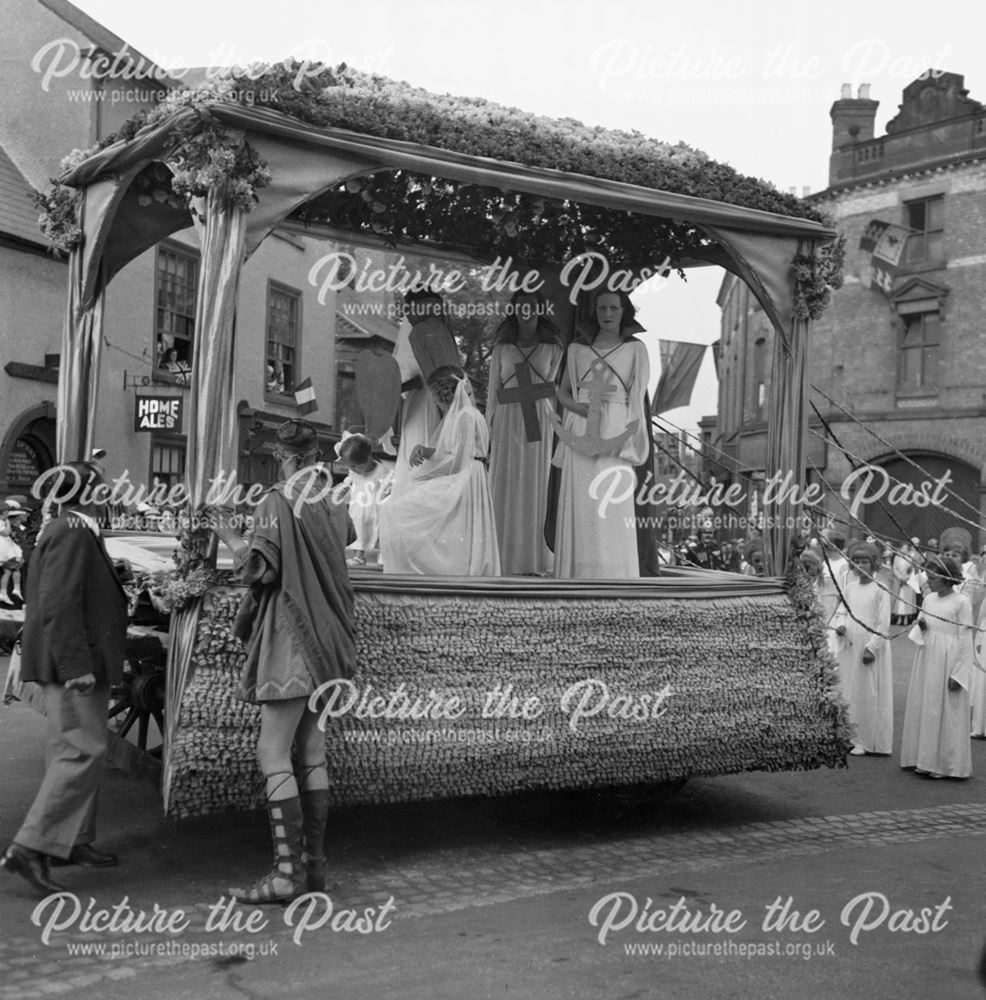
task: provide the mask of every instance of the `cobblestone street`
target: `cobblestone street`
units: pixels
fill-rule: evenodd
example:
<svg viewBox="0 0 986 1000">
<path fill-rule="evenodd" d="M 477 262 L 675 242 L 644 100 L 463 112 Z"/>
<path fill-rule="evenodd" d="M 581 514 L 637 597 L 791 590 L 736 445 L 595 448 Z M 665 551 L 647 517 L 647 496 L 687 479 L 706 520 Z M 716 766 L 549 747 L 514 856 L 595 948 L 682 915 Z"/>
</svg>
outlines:
<svg viewBox="0 0 986 1000">
<path fill-rule="evenodd" d="M 872 997 L 966 997 L 977 990 L 974 972 L 982 936 L 979 904 L 986 882 L 980 862 L 986 815 L 980 780 L 933 782 L 902 772 L 893 758 L 852 759 L 849 770 L 695 779 L 661 801 L 606 794 L 530 794 L 505 802 L 477 800 L 340 810 L 328 844 L 335 872 L 327 897 L 306 907 L 264 909 L 261 931 L 218 923 L 225 887 L 267 864 L 268 836 L 261 816 L 205 817 L 176 825 L 162 820 L 154 790 L 115 770 L 105 779 L 102 844 L 121 852 L 122 865 L 105 873 L 63 868 L 58 876 L 78 897 L 81 914 L 49 908 L 31 922 L 36 901 L 20 882 L 5 876 L 1 886 L 0 1000 L 28 1000 L 97 985 L 104 996 L 385 996 L 603 996 L 831 996 L 835 982 L 869 983 Z M 1 834 L 9 837 L 38 780 L 41 719 L 24 706 L 11 706 L 1 715 L 5 798 Z M 181 934 L 86 931 L 84 915 L 92 897 L 92 911 L 125 905 L 134 911 L 184 910 L 187 926 Z M 715 911 L 741 910 L 745 925 L 739 933 L 647 931 L 646 915 L 680 901 L 680 913 L 706 919 Z M 787 899 L 800 913 L 816 908 L 825 927 L 816 935 L 785 926 L 779 935 L 761 933 L 767 906 Z M 937 931 L 890 930 L 895 912 L 943 905 Z M 603 945 L 599 901 L 615 893 L 640 912 L 631 923 L 622 912 Z M 897 702 L 902 702 L 910 653 L 899 639 L 895 644 Z M 986 742 L 973 742 L 975 773 L 986 773 Z M 377 921 L 374 934 L 354 931 L 356 916 Z M 717 943 L 731 954 L 700 954 Z M 41 938 L 47 921 L 54 925 L 47 946 Z M 866 925 L 849 941 L 856 920 Z M 660 944 L 671 953 L 646 953 Z"/>
</svg>

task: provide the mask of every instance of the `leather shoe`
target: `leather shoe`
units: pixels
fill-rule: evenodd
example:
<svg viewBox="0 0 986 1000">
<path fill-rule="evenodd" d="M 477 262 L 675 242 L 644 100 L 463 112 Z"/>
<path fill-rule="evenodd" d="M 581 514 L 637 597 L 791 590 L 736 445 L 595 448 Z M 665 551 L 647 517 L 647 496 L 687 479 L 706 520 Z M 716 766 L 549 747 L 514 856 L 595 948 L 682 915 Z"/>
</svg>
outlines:
<svg viewBox="0 0 986 1000">
<path fill-rule="evenodd" d="M 64 887 L 52 880 L 49 873 L 47 857 L 43 854 L 12 842 L 0 859 L 0 866 L 13 873 L 20 875 L 43 895 L 67 891 Z"/>
<path fill-rule="evenodd" d="M 81 844 L 73 847 L 67 859 L 57 858 L 53 856 L 49 859 L 52 866 L 58 867 L 72 865 L 78 865 L 91 868 L 104 868 L 118 866 L 118 858 L 115 854 L 100 851 L 90 844 Z"/>
</svg>

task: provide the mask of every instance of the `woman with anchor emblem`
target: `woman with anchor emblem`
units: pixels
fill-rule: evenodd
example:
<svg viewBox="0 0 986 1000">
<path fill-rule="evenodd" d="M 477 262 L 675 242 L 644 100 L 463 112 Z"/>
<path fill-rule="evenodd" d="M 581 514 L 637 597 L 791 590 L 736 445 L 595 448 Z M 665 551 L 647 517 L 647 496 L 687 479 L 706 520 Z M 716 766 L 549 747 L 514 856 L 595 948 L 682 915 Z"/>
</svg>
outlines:
<svg viewBox="0 0 986 1000">
<path fill-rule="evenodd" d="M 557 395 L 566 411 L 564 421 L 556 430 L 561 439 L 553 461 L 562 470 L 555 539 L 555 576 L 566 578 L 599 578 L 624 579 L 640 577 L 634 499 L 636 488 L 635 468 L 648 458 L 649 423 L 645 409 L 645 395 L 649 380 L 649 361 L 645 345 L 632 335 L 641 329 L 635 321 L 635 309 L 625 293 L 604 291 L 597 296 L 594 310 L 596 333 L 585 342 L 575 342 L 568 347 L 566 373 Z"/>
</svg>

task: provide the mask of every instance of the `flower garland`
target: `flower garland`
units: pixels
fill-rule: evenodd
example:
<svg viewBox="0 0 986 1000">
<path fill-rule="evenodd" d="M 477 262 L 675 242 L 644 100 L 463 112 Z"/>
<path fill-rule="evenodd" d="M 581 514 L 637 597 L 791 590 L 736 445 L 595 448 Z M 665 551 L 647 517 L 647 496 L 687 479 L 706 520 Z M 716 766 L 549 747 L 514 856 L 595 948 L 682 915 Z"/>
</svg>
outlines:
<svg viewBox="0 0 986 1000">
<path fill-rule="evenodd" d="M 809 253 L 798 253 L 792 264 L 795 282 L 794 317 L 799 320 L 818 319 L 829 305 L 832 292 L 842 286 L 844 277 L 845 245 L 845 235 L 840 233 L 838 237 Z"/>
<path fill-rule="evenodd" d="M 683 143 L 667 144 L 639 133 L 591 127 L 571 119 L 550 119 L 481 99 L 440 95 L 345 66 L 312 68 L 293 59 L 271 66 L 235 68 L 193 90 L 175 91 L 150 111 L 140 112 L 96 148 L 132 138 L 140 130 L 185 107 L 195 107 L 200 115 L 185 124 L 167 158 L 175 173 L 168 187 L 154 189 L 175 205 L 225 185 L 232 200 L 249 211 L 257 199 L 257 191 L 270 182 L 270 173 L 240 132 L 222 125 L 209 114 L 206 104 L 218 101 L 270 108 L 312 125 L 338 127 L 373 136 L 420 143 L 460 152 L 594 176 L 824 222 L 828 219 L 807 203 L 762 181 L 746 177 Z M 668 257 L 674 262 L 703 251 L 710 242 L 697 228 L 684 223 L 398 171 L 352 180 L 301 207 L 293 218 L 305 222 L 323 222 L 379 236 L 391 245 L 410 240 L 468 248 L 485 256 L 512 256 L 515 261 L 567 260 L 586 250 L 598 250 L 618 267 L 650 267 Z M 41 196 L 42 230 L 57 249 L 66 251 L 79 242 L 74 193 L 56 184 L 51 194 Z M 817 283 L 836 285 L 836 260 L 831 258 L 817 275 L 797 278 L 811 314 L 825 307 Z M 76 152 L 76 161 L 89 154 Z"/>
<path fill-rule="evenodd" d="M 389 696 L 403 687 L 412 698 L 430 691 L 443 701 L 454 695 L 462 699 L 462 717 L 445 719 L 373 717 L 353 711 L 327 721 L 331 799 L 337 805 L 431 799 L 461 795 L 500 795 L 531 788 L 570 788 L 662 782 L 689 776 L 845 766 L 849 746 L 846 714 L 809 591 L 798 581 L 787 595 L 699 599 L 609 600 L 389 595 L 357 590 L 354 612 L 357 691 Z M 171 747 L 169 814 L 180 817 L 258 805 L 255 750 L 260 712 L 237 695 L 245 648 L 231 631 L 244 588 L 218 587 L 203 599 L 187 683 L 170 709 L 181 714 Z M 592 679 L 593 706 L 600 709 L 605 684 L 609 706 L 669 689 L 665 713 L 633 718 L 603 709 L 573 727 L 563 700 L 566 690 Z M 484 711 L 486 696 L 496 682 L 538 699 L 542 712 L 528 719 Z M 401 734 L 414 728 L 422 738 L 409 741 Z"/>
<path fill-rule="evenodd" d="M 175 130 L 175 143 L 166 154 L 168 165 L 152 163 L 135 180 L 140 204 L 149 206 L 152 201 L 165 202 L 176 208 L 185 208 L 191 199 L 219 190 L 234 204 L 249 212 L 257 204 L 259 191 L 272 181 L 269 169 L 246 139 L 242 131 L 227 127 L 210 114 L 206 106 L 211 102 L 235 100 L 230 79 L 222 77 L 193 90 L 173 91 L 151 111 L 141 111 L 126 121 L 119 131 L 86 150 L 75 150 L 60 162 L 61 175 L 66 174 L 96 152 L 116 142 L 129 141 L 142 129 L 167 117 L 182 108 L 194 108 L 198 113 Z M 67 253 L 80 242 L 82 234 L 78 219 L 79 191 L 53 177 L 49 191 L 38 193 L 34 199 L 40 211 L 39 226 L 56 257 Z"/>
</svg>

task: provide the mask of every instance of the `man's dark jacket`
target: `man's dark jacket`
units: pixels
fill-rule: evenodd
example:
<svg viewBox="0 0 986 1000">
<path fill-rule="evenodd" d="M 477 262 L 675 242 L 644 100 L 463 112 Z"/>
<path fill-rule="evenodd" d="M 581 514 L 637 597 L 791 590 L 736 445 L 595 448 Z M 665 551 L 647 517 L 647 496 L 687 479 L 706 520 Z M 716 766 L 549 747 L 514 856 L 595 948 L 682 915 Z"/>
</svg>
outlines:
<svg viewBox="0 0 986 1000">
<path fill-rule="evenodd" d="M 93 673 L 99 683 L 119 684 L 122 676 L 127 628 L 128 601 L 101 539 L 97 538 L 83 520 L 69 512 L 56 517 L 45 526 L 32 554 L 25 604 L 25 622 L 22 639 L 22 680 L 43 683 L 64 683 L 70 679 Z"/>
</svg>

